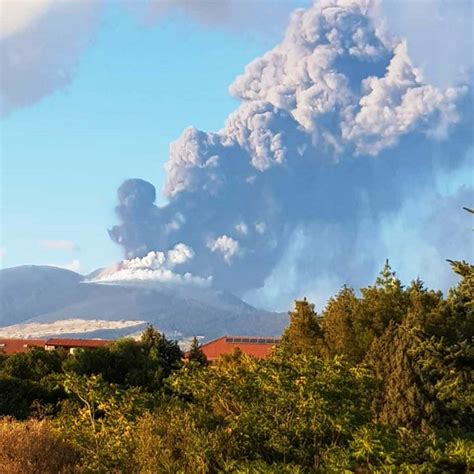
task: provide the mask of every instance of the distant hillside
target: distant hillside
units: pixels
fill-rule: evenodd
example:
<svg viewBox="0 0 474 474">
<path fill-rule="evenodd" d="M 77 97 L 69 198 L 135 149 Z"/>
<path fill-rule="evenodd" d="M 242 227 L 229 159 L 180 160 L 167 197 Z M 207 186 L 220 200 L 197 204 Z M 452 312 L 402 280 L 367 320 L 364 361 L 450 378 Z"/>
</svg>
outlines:
<svg viewBox="0 0 474 474">
<path fill-rule="evenodd" d="M 72 319 L 119 321 L 125 320 L 148 321 L 167 334 L 185 337 L 202 334 L 207 340 L 224 334 L 265 335 L 279 335 L 287 323 L 287 315 L 259 310 L 249 305 L 230 293 L 213 289 L 176 286 L 172 287 L 155 284 L 125 285 L 86 283 L 84 277 L 74 272 L 53 267 L 37 266 L 21 266 L 0 271 L 0 326 L 24 323 L 42 323 Z M 101 331 L 101 333 L 112 337 L 114 333 Z M 121 329 L 117 334 L 123 335 L 127 330 Z"/>
<path fill-rule="evenodd" d="M 73 302 L 83 299 L 82 289 L 79 283 L 83 280 L 83 276 L 71 271 L 54 267 L 42 266 L 19 266 L 0 270 L 0 326 L 17 323 L 38 315 L 57 310 Z"/>
</svg>

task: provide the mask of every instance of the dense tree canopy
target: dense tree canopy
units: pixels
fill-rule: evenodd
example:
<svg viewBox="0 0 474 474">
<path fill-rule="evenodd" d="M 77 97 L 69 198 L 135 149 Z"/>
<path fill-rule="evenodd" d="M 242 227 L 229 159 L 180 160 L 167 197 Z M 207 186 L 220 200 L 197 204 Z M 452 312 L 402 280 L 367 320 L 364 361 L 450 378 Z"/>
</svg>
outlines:
<svg viewBox="0 0 474 474">
<path fill-rule="evenodd" d="M 173 371 L 178 369 L 181 365 L 182 352 L 176 342 L 168 340 L 151 326 L 145 329 L 140 342 L 130 339 L 118 340 L 108 346 L 92 350 L 79 350 L 64 362 L 64 369 L 82 375 L 101 375 L 106 382 L 122 385 L 143 387 L 149 390 L 159 389 L 162 385 L 163 380 Z"/>
</svg>

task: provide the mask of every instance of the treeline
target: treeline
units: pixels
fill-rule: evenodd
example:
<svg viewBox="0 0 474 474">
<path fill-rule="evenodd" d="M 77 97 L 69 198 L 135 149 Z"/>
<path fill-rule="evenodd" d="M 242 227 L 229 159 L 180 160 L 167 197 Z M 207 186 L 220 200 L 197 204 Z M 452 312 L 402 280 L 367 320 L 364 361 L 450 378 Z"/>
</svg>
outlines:
<svg viewBox="0 0 474 474">
<path fill-rule="evenodd" d="M 179 346 L 148 326 L 139 342 L 124 338 L 104 348 L 67 353 L 35 349 L 0 359 L 0 465 L 1 473 L 115 472 L 132 473 L 273 473 L 348 472 L 465 473 L 474 470 L 474 386 L 473 382 L 474 290 L 474 266 L 464 262 L 451 262 L 460 282 L 446 295 L 427 289 L 419 279 L 404 288 L 387 263 L 374 284 L 357 293 L 345 286 L 318 315 L 309 301 L 298 301 L 290 315 L 290 323 L 269 360 L 256 360 L 237 351 L 210 367 L 195 340 L 189 363 L 183 363 Z"/>
</svg>

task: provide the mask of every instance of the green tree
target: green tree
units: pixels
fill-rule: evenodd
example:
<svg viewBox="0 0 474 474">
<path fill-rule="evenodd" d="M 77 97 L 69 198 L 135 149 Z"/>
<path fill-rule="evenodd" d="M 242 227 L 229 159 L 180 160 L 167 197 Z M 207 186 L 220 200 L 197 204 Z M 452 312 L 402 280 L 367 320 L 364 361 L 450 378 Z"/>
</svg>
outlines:
<svg viewBox="0 0 474 474">
<path fill-rule="evenodd" d="M 19 419 L 24 419 L 34 414 L 40 407 L 48 405 L 54 406 L 58 401 L 64 397 L 63 391 L 56 387 L 51 388 L 34 381 L 11 377 L 0 377 L 0 417 L 5 416 L 10 416 Z"/>
<path fill-rule="evenodd" d="M 141 342 L 145 349 L 155 371 L 155 374 L 159 380 L 167 377 L 174 371 L 179 369 L 182 365 L 183 354 L 177 342 L 169 340 L 165 337 L 165 335 L 155 330 L 153 326 L 149 324 L 143 333 Z"/>
<path fill-rule="evenodd" d="M 190 349 L 188 353 L 188 358 L 189 362 L 193 362 L 199 365 L 204 366 L 208 365 L 208 360 L 199 343 L 197 337 L 194 337 L 191 344 Z"/>
<path fill-rule="evenodd" d="M 418 327 L 412 327 L 408 324 L 398 325 L 392 322 L 383 335 L 374 341 L 372 346 L 367 355 L 366 359 L 376 378 L 379 383 L 379 389 L 375 392 L 373 409 L 376 420 L 391 426 L 403 426 L 409 428 L 421 428 L 427 423 L 432 423 L 435 415 L 434 399 L 430 393 L 429 386 L 423 382 L 421 375 L 421 363 L 415 349 L 424 339 Z"/>
<path fill-rule="evenodd" d="M 434 400 L 435 416 L 433 426 L 442 429 L 453 428 L 471 431 L 474 424 L 474 378 L 473 374 L 474 364 L 474 346 L 466 341 L 458 343 L 450 343 L 447 339 L 432 337 L 423 341 L 411 351 L 420 362 L 420 373 L 423 380 L 429 383 L 430 393 Z"/>
<path fill-rule="evenodd" d="M 331 357 L 338 355 L 343 355 L 350 360 L 359 360 L 361 351 L 358 345 L 358 338 L 354 326 L 354 317 L 357 311 L 359 301 L 352 289 L 344 286 L 335 297 L 330 298 L 322 314 L 321 328 L 323 332 L 327 354 Z"/>
<path fill-rule="evenodd" d="M 105 383 L 101 376 L 94 376 L 85 377 L 70 373 L 65 375 L 62 381 L 65 390 L 70 396 L 70 400 L 64 403 L 62 412 L 56 419 L 56 426 L 62 431 L 69 441 L 81 454 L 82 461 L 79 471 L 104 473 L 113 472 L 135 472 L 135 465 L 133 459 L 133 452 L 135 448 L 134 429 L 138 419 L 151 405 L 150 396 L 143 393 L 137 388 L 124 389 L 116 385 Z"/>
<path fill-rule="evenodd" d="M 290 319 L 289 325 L 284 332 L 278 350 L 290 353 L 322 354 L 324 346 L 323 334 L 320 325 L 319 317 L 314 309 L 314 304 L 309 303 L 305 297 L 303 300 L 295 301 L 295 309 L 289 313 Z"/>
<path fill-rule="evenodd" d="M 382 335 L 390 323 L 400 324 L 407 311 L 408 301 L 407 296 L 400 281 L 392 270 L 387 260 L 374 285 L 361 289 L 361 296 L 354 315 L 354 340 L 359 356 L 359 361 L 362 361 L 374 340 Z"/>
<path fill-rule="evenodd" d="M 176 342 L 167 340 L 163 335 L 157 332 L 150 326 L 145 331 L 141 342 L 128 338 L 120 339 L 105 347 L 92 350 L 87 349 L 78 351 L 65 362 L 64 369 L 69 372 L 74 372 L 81 375 L 101 375 L 106 382 L 120 385 L 141 387 L 151 391 L 162 388 L 163 380 L 173 372 L 181 367 L 182 352 Z"/>
<path fill-rule="evenodd" d="M 461 277 L 457 286 L 450 290 L 447 300 L 451 310 L 450 320 L 448 321 L 449 327 L 449 334 L 445 334 L 452 342 L 460 342 L 464 340 L 472 341 L 474 337 L 474 265 L 463 261 L 450 261 L 452 267 L 454 272 Z"/>
<path fill-rule="evenodd" d="M 136 386 L 149 387 L 158 383 L 156 378 L 159 367 L 154 367 L 148 353 L 145 349 L 142 344 L 132 339 L 122 339 L 116 341 L 109 346 L 91 350 L 89 349 L 79 350 L 66 361 L 64 367 L 67 372 L 73 372 L 80 375 L 100 375 L 106 382 L 126 386 Z"/>
<path fill-rule="evenodd" d="M 367 402 L 373 383 L 366 369 L 353 369 L 348 363 L 338 359 L 326 361 L 312 354 L 302 353 L 278 353 L 268 360 L 259 360 L 243 354 L 237 362 L 226 361 L 198 371 L 185 368 L 167 380 L 177 399 L 190 400 L 189 407 L 195 415 L 196 426 L 191 432 L 197 435 L 219 440 L 217 452 L 212 447 L 206 460 L 208 471 L 217 472 L 227 469 L 221 462 L 244 462 L 261 460 L 269 466 L 283 464 L 298 465 L 307 470 L 321 468 L 322 454 L 336 443 L 347 443 L 356 429 L 370 420 L 370 408 Z M 167 417 L 167 409 L 154 414 L 159 417 Z M 203 440 L 198 440 L 197 444 L 202 446 Z M 175 432 L 174 437 L 180 439 Z"/>
<path fill-rule="evenodd" d="M 59 351 L 48 351 L 38 348 L 31 348 L 24 352 L 12 354 L 6 358 L 1 369 L 2 376 L 19 378 L 25 380 L 39 381 L 50 374 L 61 372 L 61 363 L 64 357 L 63 353 Z"/>
<path fill-rule="evenodd" d="M 218 428 L 209 413 L 196 404 L 186 405 L 177 400 L 170 400 L 167 404 L 157 408 L 153 413 L 146 413 L 139 421 L 135 435 L 136 442 L 135 463 L 139 468 L 139 472 L 148 473 L 159 472 L 168 473 L 187 473 L 206 474 L 212 472 L 222 472 L 219 468 L 225 464 L 224 455 L 226 442 L 228 441 L 228 435 L 223 428 Z M 212 422 L 213 428 L 209 427 Z"/>
<path fill-rule="evenodd" d="M 466 333 L 466 326 L 462 324 L 455 324 L 456 319 L 452 315 L 450 306 L 443 300 L 441 293 L 425 289 L 421 281 L 415 280 L 407 290 L 408 305 L 406 314 L 401 324 L 391 323 L 382 336 L 374 340 L 366 358 L 380 383 L 380 390 L 376 397 L 376 416 L 379 421 L 395 426 L 404 426 L 414 428 L 445 428 L 451 426 L 469 426 L 473 421 L 474 387 L 472 373 L 474 365 L 474 351 Z M 466 314 L 461 304 L 458 309 L 461 313 Z"/>
<path fill-rule="evenodd" d="M 31 348 L 25 352 L 13 354 L 5 357 L 0 372 L 0 416 L 10 416 L 21 419 L 43 412 L 54 411 L 57 404 L 65 395 L 55 381 L 55 376 L 61 372 L 61 362 L 65 355 L 61 352 L 52 351 L 36 348 Z"/>
<path fill-rule="evenodd" d="M 450 309 L 443 297 L 442 292 L 430 290 L 426 288 L 420 279 L 415 279 L 406 290 L 407 300 L 407 311 L 404 317 L 404 321 L 410 320 L 411 326 L 415 325 L 422 329 L 426 336 L 446 336 L 447 326 L 447 322 L 450 317 Z"/>
<path fill-rule="evenodd" d="M 150 351 L 153 347 L 157 347 L 163 335 L 158 331 L 155 328 L 152 324 L 147 324 L 141 336 L 141 342 L 147 351 Z"/>
<path fill-rule="evenodd" d="M 451 290 L 448 296 L 448 302 L 452 310 L 453 324 L 456 329 L 454 330 L 453 339 L 459 342 L 463 340 L 472 341 L 474 337 L 474 265 L 465 261 L 459 261 L 447 260 L 451 265 L 454 272 L 461 277 L 457 286 Z M 466 207 L 462 208 L 471 214 L 474 214 L 474 210 Z"/>
</svg>

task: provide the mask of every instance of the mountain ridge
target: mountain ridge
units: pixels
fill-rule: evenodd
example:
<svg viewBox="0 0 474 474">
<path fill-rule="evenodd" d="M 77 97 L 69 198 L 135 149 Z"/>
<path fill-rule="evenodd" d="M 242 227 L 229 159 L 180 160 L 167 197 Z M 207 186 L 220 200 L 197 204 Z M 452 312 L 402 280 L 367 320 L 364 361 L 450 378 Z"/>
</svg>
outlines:
<svg viewBox="0 0 474 474">
<path fill-rule="evenodd" d="M 98 271 L 85 276 L 72 271 L 54 267 L 26 265 L 0 270 L 0 327 L 29 323 L 42 324 L 71 319 L 114 321 L 130 320 L 145 321 L 154 325 L 164 333 L 185 338 L 198 335 L 207 340 L 226 334 L 266 335 L 271 336 L 280 334 L 287 323 L 287 315 L 258 309 L 246 303 L 233 294 L 220 289 L 141 282 L 128 282 L 124 284 L 92 282 L 87 280 Z M 123 328 L 119 331 L 103 330 L 98 332 L 112 337 L 128 334 Z"/>
</svg>

